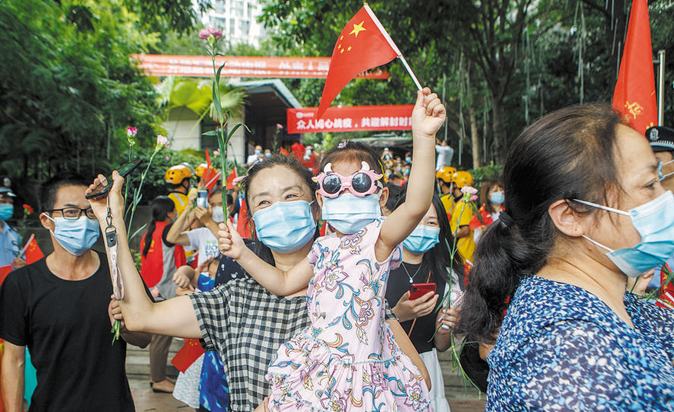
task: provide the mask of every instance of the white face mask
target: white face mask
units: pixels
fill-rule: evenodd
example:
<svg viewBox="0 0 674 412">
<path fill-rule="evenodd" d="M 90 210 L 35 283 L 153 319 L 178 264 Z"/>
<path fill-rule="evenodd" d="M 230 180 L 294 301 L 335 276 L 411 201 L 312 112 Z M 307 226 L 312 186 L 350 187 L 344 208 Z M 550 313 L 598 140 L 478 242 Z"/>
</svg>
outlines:
<svg viewBox="0 0 674 412">
<path fill-rule="evenodd" d="M 224 214 L 222 206 L 214 206 L 212 212 L 212 220 L 216 223 L 223 223 L 224 221 Z"/>
</svg>

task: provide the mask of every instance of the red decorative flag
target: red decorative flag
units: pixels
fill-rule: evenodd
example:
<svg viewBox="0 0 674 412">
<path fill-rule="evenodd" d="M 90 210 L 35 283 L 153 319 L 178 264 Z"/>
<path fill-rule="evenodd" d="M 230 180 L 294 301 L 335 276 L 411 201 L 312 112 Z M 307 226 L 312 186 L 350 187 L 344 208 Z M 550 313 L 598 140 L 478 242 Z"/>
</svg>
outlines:
<svg viewBox="0 0 674 412">
<path fill-rule="evenodd" d="M 0 268 L 0 284 L 2 284 L 7 276 L 12 270 L 12 264 L 1 267 Z"/>
<path fill-rule="evenodd" d="M 207 163 L 207 167 L 202 176 L 202 184 L 205 189 L 209 191 L 209 192 L 213 190 L 219 179 L 221 174 L 217 172 L 217 170 L 212 167 L 209 152 L 207 148 L 205 152 L 205 156 Z"/>
<path fill-rule="evenodd" d="M 237 231 L 243 239 L 253 239 L 251 234 L 254 230 L 254 223 L 250 218 L 249 220 L 246 203 L 242 198 L 241 203 L 238 214 L 237 227 Z"/>
<path fill-rule="evenodd" d="M 233 167 L 233 169 L 229 176 L 227 177 L 226 184 L 226 190 L 234 190 L 235 188 L 234 180 L 238 177 L 238 173 L 236 167 Z"/>
<path fill-rule="evenodd" d="M 31 264 L 43 258 L 44 255 L 35 239 L 34 235 L 32 235 L 25 249 L 25 260 L 26 264 Z"/>
<path fill-rule="evenodd" d="M 625 122 L 641 134 L 645 135 L 646 130 L 657 123 L 657 108 L 651 39 L 647 0 L 633 0 L 624 51 L 620 67 L 618 80 L 614 91 L 613 102 L 613 108 L 622 114 Z"/>
<path fill-rule="evenodd" d="M 342 31 L 334 48 L 326 81 L 316 118 L 320 119 L 339 92 L 355 77 L 362 72 L 387 63 L 401 55 L 399 50 L 370 8 L 366 3 L 346 25 Z"/>
<path fill-rule="evenodd" d="M 178 351 L 174 357 L 171 362 L 178 370 L 184 373 L 203 353 L 204 355 L 204 350 L 201 345 L 198 339 L 186 339 L 184 344 L 182 348 Z"/>
</svg>

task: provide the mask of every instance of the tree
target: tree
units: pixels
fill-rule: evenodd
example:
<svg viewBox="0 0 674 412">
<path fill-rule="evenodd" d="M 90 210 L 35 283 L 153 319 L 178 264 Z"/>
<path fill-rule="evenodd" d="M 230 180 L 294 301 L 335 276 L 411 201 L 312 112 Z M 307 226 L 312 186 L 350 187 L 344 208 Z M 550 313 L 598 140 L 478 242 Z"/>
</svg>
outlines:
<svg viewBox="0 0 674 412">
<path fill-rule="evenodd" d="M 21 179 L 30 178 L 41 180 L 65 170 L 91 174 L 121 161 L 125 141 L 124 128 L 133 124 L 140 130 L 141 146 L 152 146 L 157 132 L 157 111 L 153 105 L 153 90 L 149 80 L 140 74 L 128 57 L 130 53 L 146 50 L 156 37 L 138 31 L 135 25 L 136 16 L 121 5 L 121 1 L 81 1 L 76 4 L 64 1 L 60 4 L 35 0 L 8 0 L 0 4 L 0 52 L 4 57 L 0 72 L 0 171 Z"/>
</svg>

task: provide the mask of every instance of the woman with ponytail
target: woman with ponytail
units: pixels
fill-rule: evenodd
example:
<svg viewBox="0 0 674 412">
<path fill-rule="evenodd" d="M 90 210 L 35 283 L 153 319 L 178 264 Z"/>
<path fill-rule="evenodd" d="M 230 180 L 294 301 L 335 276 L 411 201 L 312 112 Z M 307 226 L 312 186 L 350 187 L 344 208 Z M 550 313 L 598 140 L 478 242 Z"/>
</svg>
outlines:
<svg viewBox="0 0 674 412">
<path fill-rule="evenodd" d="M 621 123 L 619 115 L 606 106 L 589 105 L 566 108 L 547 115 L 526 129 L 511 146 L 504 168 L 505 209 L 497 222 L 487 229 L 477 247 L 457 330 L 486 345 L 496 343 L 487 358 L 490 369 L 487 404 L 487 411 L 565 410 L 674 410 L 674 313 L 641 300 L 625 290 L 627 276 L 635 277 L 664 261 L 674 253 L 674 196 L 662 188 L 658 175 L 658 163 L 643 136 Z"/>
<path fill-rule="evenodd" d="M 165 196 L 158 196 L 152 201 L 151 206 L 152 219 L 150 220 L 146 234 L 142 237 L 140 246 L 141 252 L 141 276 L 148 288 L 156 288 L 162 300 L 175 297 L 176 286 L 173 281 L 173 276 L 178 268 L 186 264 L 185 253 L 182 246 L 173 244 L 167 241 L 166 237 L 173 221 L 178 217 L 174 201 Z M 169 348 L 173 337 L 161 335 L 153 335 L 149 348 L 150 354 L 151 385 L 154 392 L 163 392 L 172 393 L 175 385 L 166 376 L 166 366 Z"/>
</svg>

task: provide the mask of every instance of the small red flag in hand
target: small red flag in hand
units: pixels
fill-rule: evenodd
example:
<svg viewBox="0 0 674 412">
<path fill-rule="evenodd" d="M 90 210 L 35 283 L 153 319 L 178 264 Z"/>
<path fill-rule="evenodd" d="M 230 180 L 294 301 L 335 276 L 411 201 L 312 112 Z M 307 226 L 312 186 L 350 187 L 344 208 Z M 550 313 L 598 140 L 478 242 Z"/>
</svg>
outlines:
<svg viewBox="0 0 674 412">
<path fill-rule="evenodd" d="M 33 234 L 31 237 L 25 251 L 25 260 L 26 264 L 31 264 L 43 258 L 44 255 L 39 246 Z"/>
<path fill-rule="evenodd" d="M 184 373 L 203 353 L 204 355 L 204 350 L 201 345 L 198 339 L 186 339 L 184 344 L 182 348 L 178 351 L 174 357 L 171 362 L 178 370 Z"/>
<path fill-rule="evenodd" d="M 236 167 L 233 167 L 233 169 L 229 176 L 227 177 L 226 184 L 226 190 L 231 190 L 235 189 L 235 187 L 234 180 L 238 177 L 238 173 Z"/>
<path fill-rule="evenodd" d="M 647 0 L 633 0 L 627 35 L 619 72 L 619 77 L 614 91 L 613 102 L 614 109 L 621 113 L 627 124 L 643 135 L 649 127 L 654 126 L 657 122 L 657 107 L 655 91 L 655 85 L 652 50 Z"/>
<path fill-rule="evenodd" d="M 370 8 L 366 3 L 360 10 L 345 26 L 340 35 L 333 51 L 328 73 L 316 118 L 320 119 L 339 92 L 355 77 L 362 72 L 387 63 L 401 55 L 399 50 Z"/>
</svg>

